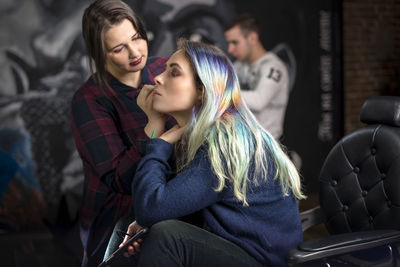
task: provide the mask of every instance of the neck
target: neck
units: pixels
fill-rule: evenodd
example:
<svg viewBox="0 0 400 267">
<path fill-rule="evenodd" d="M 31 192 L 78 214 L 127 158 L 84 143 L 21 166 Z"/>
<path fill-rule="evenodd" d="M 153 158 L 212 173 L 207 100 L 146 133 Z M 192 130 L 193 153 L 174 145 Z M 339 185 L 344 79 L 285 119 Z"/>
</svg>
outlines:
<svg viewBox="0 0 400 267">
<path fill-rule="evenodd" d="M 139 87 L 139 86 L 141 82 L 142 75 L 142 71 L 135 71 L 137 72 L 120 73 L 116 73 L 110 72 L 114 77 L 122 83 L 135 88 Z"/>
<path fill-rule="evenodd" d="M 183 112 L 170 114 L 177 122 L 177 124 L 181 127 L 182 127 L 188 124 L 191 118 L 192 114 L 191 110 L 189 111 L 185 111 Z"/>
<path fill-rule="evenodd" d="M 255 44 L 253 48 L 250 56 L 248 60 L 248 61 L 250 64 L 254 62 L 266 54 L 267 52 L 261 44 Z"/>
</svg>

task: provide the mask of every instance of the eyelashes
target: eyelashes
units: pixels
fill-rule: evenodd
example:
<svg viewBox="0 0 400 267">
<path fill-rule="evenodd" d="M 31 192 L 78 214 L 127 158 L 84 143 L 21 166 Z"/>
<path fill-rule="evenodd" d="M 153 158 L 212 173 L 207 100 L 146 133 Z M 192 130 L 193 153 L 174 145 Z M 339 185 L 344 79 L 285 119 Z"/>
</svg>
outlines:
<svg viewBox="0 0 400 267">
<path fill-rule="evenodd" d="M 132 35 L 131 42 L 135 42 L 142 39 L 142 38 L 137 32 L 133 37 Z M 124 49 L 126 48 L 125 45 L 121 45 L 121 46 L 111 51 L 114 53 L 119 53 Z"/>
<path fill-rule="evenodd" d="M 172 70 L 171 68 L 170 75 L 173 77 L 175 77 L 180 75 L 180 71 L 175 68 L 173 68 Z"/>
</svg>

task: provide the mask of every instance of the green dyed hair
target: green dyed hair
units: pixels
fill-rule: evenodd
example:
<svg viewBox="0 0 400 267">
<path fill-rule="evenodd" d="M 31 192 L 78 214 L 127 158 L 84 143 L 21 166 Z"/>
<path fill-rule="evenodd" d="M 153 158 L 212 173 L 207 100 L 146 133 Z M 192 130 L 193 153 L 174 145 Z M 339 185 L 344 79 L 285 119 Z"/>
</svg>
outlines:
<svg viewBox="0 0 400 267">
<path fill-rule="evenodd" d="M 216 191 L 221 191 L 227 184 L 231 184 L 235 195 L 237 199 L 247 205 L 246 196 L 247 186 L 249 181 L 257 183 L 257 176 L 267 180 L 268 168 L 272 167 L 275 171 L 273 179 L 279 179 L 284 195 L 288 195 L 290 190 L 297 199 L 305 198 L 301 191 L 301 183 L 299 175 L 294 165 L 282 149 L 280 144 L 266 131 L 261 126 L 243 102 L 240 93 L 240 88 L 237 76 L 231 61 L 221 50 L 214 46 L 202 43 L 189 41 L 181 39 L 178 43 L 178 48 L 184 51 L 191 64 L 196 75 L 195 79 L 202 88 L 203 92 L 203 102 L 194 108 L 192 118 L 183 137 L 184 147 L 178 148 L 178 170 L 185 168 L 193 159 L 197 151 L 202 145 L 207 144 L 209 157 L 213 170 L 219 181 Z"/>
</svg>

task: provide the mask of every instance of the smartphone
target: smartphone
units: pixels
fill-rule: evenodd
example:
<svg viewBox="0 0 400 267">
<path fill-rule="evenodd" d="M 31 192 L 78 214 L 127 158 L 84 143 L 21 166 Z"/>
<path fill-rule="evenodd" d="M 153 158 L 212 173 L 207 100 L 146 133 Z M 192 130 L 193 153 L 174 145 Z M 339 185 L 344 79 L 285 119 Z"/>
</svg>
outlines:
<svg viewBox="0 0 400 267">
<path fill-rule="evenodd" d="M 128 246 L 132 245 L 133 242 L 136 241 L 142 237 L 148 230 L 147 228 L 142 228 L 142 229 L 129 239 L 123 246 L 119 248 L 111 254 L 108 258 L 98 265 L 98 267 L 103 267 L 110 266 L 114 260 L 118 257 L 119 257 L 127 250 Z"/>
</svg>

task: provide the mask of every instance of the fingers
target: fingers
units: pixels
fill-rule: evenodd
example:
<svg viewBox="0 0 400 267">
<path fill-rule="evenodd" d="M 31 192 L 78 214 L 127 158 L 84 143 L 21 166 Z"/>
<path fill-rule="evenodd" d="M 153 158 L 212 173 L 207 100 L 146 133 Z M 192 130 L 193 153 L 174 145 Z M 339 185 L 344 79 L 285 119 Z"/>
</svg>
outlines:
<svg viewBox="0 0 400 267">
<path fill-rule="evenodd" d="M 181 127 L 177 125 L 176 125 L 161 135 L 160 138 L 172 144 L 173 144 L 180 140 L 185 131 L 187 127 L 187 125 Z"/>
<path fill-rule="evenodd" d="M 144 85 L 140 91 L 137 100 L 137 102 L 140 107 L 143 107 L 147 104 L 145 103 L 149 103 L 149 99 L 151 99 L 152 93 L 154 89 L 154 86 L 150 85 Z"/>
<path fill-rule="evenodd" d="M 129 236 L 127 235 L 126 234 L 122 242 L 119 246 L 120 247 L 122 247 L 128 240 Z"/>
<path fill-rule="evenodd" d="M 186 125 L 182 127 L 181 127 L 177 124 L 175 125 L 167 131 L 166 132 L 166 133 L 175 132 L 182 133 L 186 130 L 187 126 L 188 125 Z"/>
<path fill-rule="evenodd" d="M 130 246 L 128 247 L 128 251 L 129 255 L 134 255 L 134 254 L 139 252 L 140 250 L 140 244 L 141 240 L 139 240 L 134 242 L 133 242 L 132 246 Z"/>
<path fill-rule="evenodd" d="M 147 89 L 152 89 L 150 90 L 154 89 L 155 86 L 150 84 L 144 84 L 146 85 L 142 85 L 144 86 L 141 88 L 146 90 Z"/>
<path fill-rule="evenodd" d="M 129 257 L 133 255 L 135 255 L 135 254 L 140 252 L 140 243 L 143 241 L 140 239 L 137 241 L 133 242 L 133 244 L 127 247 L 127 250 L 122 254 L 126 257 Z"/>
<path fill-rule="evenodd" d="M 135 229 L 136 223 L 136 221 L 132 222 L 128 227 L 127 231 L 127 235 L 125 235 L 124 240 L 126 240 L 130 238 L 130 236 L 134 235 L 135 233 L 136 235 L 137 230 Z"/>
<path fill-rule="evenodd" d="M 123 242 L 118 246 L 121 247 L 127 242 L 129 242 L 129 239 L 143 228 L 135 222 L 137 221 L 134 221 L 128 226 L 127 233 L 124 238 Z M 140 251 L 140 244 L 142 241 L 142 239 L 138 239 L 137 241 L 132 242 L 132 244 L 128 244 L 126 251 L 122 254 L 126 257 L 127 257 L 131 256 Z"/>
<path fill-rule="evenodd" d="M 154 86 L 149 85 L 145 85 L 143 89 L 142 87 L 142 91 L 144 88 L 144 92 L 147 100 L 149 97 L 150 96 L 151 96 L 154 90 Z"/>
<path fill-rule="evenodd" d="M 187 125 L 181 127 L 177 125 L 176 125 L 172 128 L 170 128 L 174 130 L 172 131 L 179 135 L 183 135 L 183 134 L 185 131 L 187 127 Z"/>
<path fill-rule="evenodd" d="M 146 94 L 154 90 L 154 85 L 145 84 L 147 85 L 143 85 L 142 89 L 140 89 L 141 94 L 142 92 Z"/>
<path fill-rule="evenodd" d="M 144 85 L 142 89 L 140 91 L 140 95 L 141 93 L 144 97 L 145 96 L 146 99 L 151 95 L 154 89 L 154 86 L 150 85 Z"/>
<path fill-rule="evenodd" d="M 181 128 L 180 127 L 177 123 L 176 125 L 175 125 L 167 131 L 165 132 L 170 132 L 175 131 Z"/>
<path fill-rule="evenodd" d="M 135 230 L 137 223 L 136 225 L 136 221 L 133 221 L 133 222 L 129 224 L 127 231 L 128 234 L 134 234 L 136 231 Z"/>
<path fill-rule="evenodd" d="M 140 227 L 136 222 L 136 221 L 132 222 L 128 227 L 127 232 L 127 236 L 126 234 L 122 242 L 119 246 L 120 247 L 122 247 L 130 238 L 132 236 L 138 232 L 140 230 L 135 228 L 140 228 Z"/>
</svg>

